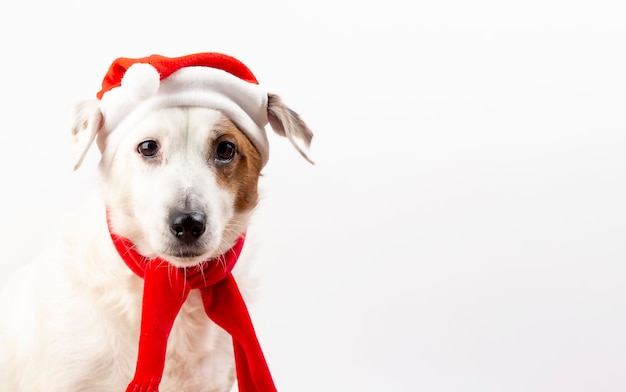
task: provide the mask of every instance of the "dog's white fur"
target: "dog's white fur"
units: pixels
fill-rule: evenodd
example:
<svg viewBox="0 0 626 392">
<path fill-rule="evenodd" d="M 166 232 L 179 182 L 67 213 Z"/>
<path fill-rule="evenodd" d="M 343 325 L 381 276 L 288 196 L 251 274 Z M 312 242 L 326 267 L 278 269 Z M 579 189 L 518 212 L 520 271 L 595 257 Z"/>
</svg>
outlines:
<svg viewBox="0 0 626 392">
<path fill-rule="evenodd" d="M 52 391 L 56 392 L 101 391 L 119 392 L 124 390 L 132 378 L 136 363 L 143 283 L 121 260 L 112 244 L 107 227 L 105 209 L 109 208 L 112 225 L 117 233 L 133 241 L 140 253 L 148 257 L 158 256 L 177 266 L 193 265 L 226 251 L 247 227 L 256 199 L 256 184 L 258 173 L 242 180 L 239 174 L 225 175 L 213 156 L 217 138 L 222 137 L 223 127 L 240 143 L 242 134 L 218 111 L 202 108 L 165 108 L 151 113 L 126 136 L 111 160 L 99 163 L 103 189 L 61 223 L 36 261 L 22 269 L 4 289 L 0 301 L 0 390 L 16 392 Z M 168 342 L 166 366 L 160 388 L 162 392 L 230 391 L 235 378 L 230 336 L 206 318 L 197 290 L 192 291 L 176 321 Z M 207 215 L 207 229 L 193 249 L 194 256 L 182 257 L 177 251 L 178 245 L 167 224 L 169 211 L 190 209 L 201 211 Z M 272 127 L 277 133 L 287 136 L 306 158 L 312 134 L 296 113 L 287 108 L 276 95 L 270 95 L 269 114 Z M 82 134 L 101 125 L 96 103 L 78 104 L 72 129 L 75 138 L 91 144 L 91 137 Z M 137 145 L 145 140 L 156 140 L 160 143 L 159 155 L 149 159 L 138 154 Z M 235 270 L 237 280 L 245 295 L 249 282 L 245 273 L 246 246 Z M 252 200 L 237 204 L 237 196 L 249 190 Z M 238 150 L 238 154 L 252 153 L 250 146 Z M 250 189 L 241 189 L 240 180 Z"/>
</svg>

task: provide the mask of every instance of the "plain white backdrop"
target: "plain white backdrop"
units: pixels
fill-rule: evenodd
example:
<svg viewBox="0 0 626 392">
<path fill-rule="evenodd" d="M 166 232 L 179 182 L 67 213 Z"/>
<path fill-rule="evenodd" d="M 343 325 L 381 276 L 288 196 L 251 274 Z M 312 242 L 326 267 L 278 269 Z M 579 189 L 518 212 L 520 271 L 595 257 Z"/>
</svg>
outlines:
<svg viewBox="0 0 626 392">
<path fill-rule="evenodd" d="M 307 165 L 283 138 L 271 137 L 271 157 L 261 184 L 265 192 L 255 222 L 260 240 L 255 271 L 261 282 L 252 316 L 280 392 L 360 391 L 429 392 L 615 392 L 626 391 L 626 7 L 621 1 L 418 1 L 322 1 L 303 3 L 284 1 L 121 1 L 37 0 L 0 4 L 1 74 L 0 235 L 0 284 L 41 248 L 47 231 L 94 186 L 98 151 L 92 150 L 82 168 L 74 173 L 65 110 L 71 101 L 94 97 L 110 62 L 117 57 L 140 57 L 155 53 L 172 56 L 216 50 L 238 57 L 251 68 L 261 83 L 278 94 L 307 121 L 316 134 L 312 150 L 317 165 Z"/>
</svg>

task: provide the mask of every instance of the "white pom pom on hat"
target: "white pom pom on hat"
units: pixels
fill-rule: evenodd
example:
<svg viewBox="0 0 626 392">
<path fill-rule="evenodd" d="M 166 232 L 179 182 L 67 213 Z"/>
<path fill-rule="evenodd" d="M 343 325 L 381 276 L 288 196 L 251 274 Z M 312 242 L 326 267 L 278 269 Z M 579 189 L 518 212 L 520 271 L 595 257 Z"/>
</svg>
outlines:
<svg viewBox="0 0 626 392">
<path fill-rule="evenodd" d="M 157 70 L 149 64 L 145 63 L 137 63 L 130 66 L 122 78 L 121 82 L 121 86 L 128 96 L 136 101 L 146 99 L 156 94 L 160 84 L 160 76 Z"/>
<path fill-rule="evenodd" d="M 211 108 L 224 112 L 246 135 L 260 153 L 264 166 L 269 157 L 269 145 L 265 129 L 268 123 L 267 104 L 267 91 L 260 87 L 252 72 L 238 60 L 225 54 L 208 52 L 173 58 L 157 55 L 141 58 L 118 58 L 113 62 L 103 80 L 102 87 L 97 96 L 100 100 L 100 109 L 104 118 L 104 126 L 100 136 L 100 143 L 107 145 L 104 154 L 113 153 L 126 132 L 150 112 L 158 108 L 178 106 L 195 106 Z"/>
</svg>

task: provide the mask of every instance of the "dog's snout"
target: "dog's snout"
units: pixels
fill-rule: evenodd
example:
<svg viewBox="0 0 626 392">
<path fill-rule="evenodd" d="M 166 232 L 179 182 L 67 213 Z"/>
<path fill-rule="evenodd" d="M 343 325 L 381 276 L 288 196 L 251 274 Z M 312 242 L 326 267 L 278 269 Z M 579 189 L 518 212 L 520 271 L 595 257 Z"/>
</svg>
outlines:
<svg viewBox="0 0 626 392">
<path fill-rule="evenodd" d="M 186 212 L 178 211 L 171 214 L 169 218 L 170 230 L 177 239 L 184 243 L 189 244 L 197 240 L 204 232 L 206 228 L 206 218 L 205 214 L 194 212 Z"/>
</svg>

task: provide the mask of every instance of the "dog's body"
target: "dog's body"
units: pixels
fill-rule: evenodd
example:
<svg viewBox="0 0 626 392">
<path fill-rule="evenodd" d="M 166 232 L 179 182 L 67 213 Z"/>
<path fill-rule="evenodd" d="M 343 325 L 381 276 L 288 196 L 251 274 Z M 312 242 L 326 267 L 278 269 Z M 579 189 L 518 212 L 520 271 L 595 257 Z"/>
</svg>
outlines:
<svg viewBox="0 0 626 392">
<path fill-rule="evenodd" d="M 0 328 L 0 391 L 116 391 L 124 391 L 133 376 L 137 354 L 143 282 L 126 267 L 117 254 L 110 240 L 104 213 L 105 204 L 96 197 L 62 223 L 63 232 L 55 233 L 48 246 L 35 262 L 21 271 L 4 290 L 0 306 L 3 318 Z M 192 291 L 177 320 L 169 340 L 166 365 L 160 391 L 229 391 L 234 379 L 232 344 L 228 335 L 205 317 L 197 291 Z M 236 277 L 242 289 L 246 288 L 245 274 Z"/>
<path fill-rule="evenodd" d="M 136 366 L 142 304 L 143 281 L 124 264 L 112 243 L 108 224 L 120 235 L 131 240 L 139 253 L 148 258 L 160 257 L 176 267 L 192 267 L 226 252 L 246 229 L 258 200 L 257 185 L 262 166 L 261 154 L 241 131 L 222 111 L 195 107 L 167 107 L 150 112 L 123 137 L 112 153 L 103 142 L 98 144 L 104 156 L 100 164 L 103 189 L 74 214 L 65 219 L 36 262 L 25 267 L 4 289 L 0 302 L 0 391 L 50 391 L 124 391 L 133 375 Z M 198 291 L 193 289 L 177 317 L 168 341 L 165 368 L 160 388 L 162 392 L 229 391 L 236 380 L 231 337 L 206 317 Z M 304 123 L 275 96 L 270 94 L 268 106 L 269 121 L 276 132 L 287 136 L 301 150 L 308 147 L 312 135 Z M 73 128 L 75 138 L 99 125 L 102 121 L 92 103 L 77 105 Z M 245 296 L 249 283 L 245 271 L 245 248 L 233 273 Z"/>
</svg>

